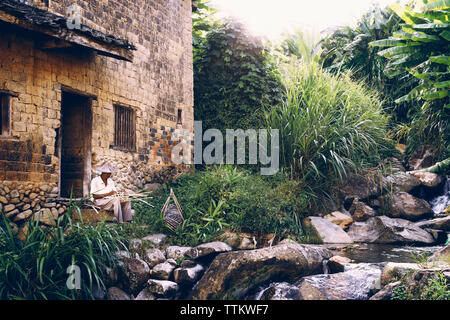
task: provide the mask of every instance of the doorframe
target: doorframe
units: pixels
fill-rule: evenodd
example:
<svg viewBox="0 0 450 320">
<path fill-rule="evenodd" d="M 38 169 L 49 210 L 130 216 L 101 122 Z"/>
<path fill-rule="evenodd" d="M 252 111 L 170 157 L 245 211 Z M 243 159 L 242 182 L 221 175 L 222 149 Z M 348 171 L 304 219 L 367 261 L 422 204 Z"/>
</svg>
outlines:
<svg viewBox="0 0 450 320">
<path fill-rule="evenodd" d="M 92 147 L 93 113 L 93 101 L 98 99 L 96 96 L 68 87 L 61 85 L 60 119 L 60 125 L 58 139 L 58 148 L 57 152 L 59 160 L 59 176 L 58 180 L 59 190 L 59 197 L 61 197 L 61 180 L 62 178 L 61 161 L 63 134 L 63 97 L 65 93 L 77 95 L 87 98 L 88 105 L 87 108 L 83 108 L 83 131 L 87 133 L 84 140 L 83 182 L 83 197 L 89 196 L 90 184 L 92 176 Z"/>
</svg>

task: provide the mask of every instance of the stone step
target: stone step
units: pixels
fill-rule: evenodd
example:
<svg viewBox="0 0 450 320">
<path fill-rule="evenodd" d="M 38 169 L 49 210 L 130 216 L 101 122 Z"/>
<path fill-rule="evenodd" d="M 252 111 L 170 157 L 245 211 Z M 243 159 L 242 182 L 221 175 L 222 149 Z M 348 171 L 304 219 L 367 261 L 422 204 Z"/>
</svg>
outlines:
<svg viewBox="0 0 450 320">
<path fill-rule="evenodd" d="M 107 222 L 116 222 L 116 219 L 113 211 L 101 210 L 97 210 L 97 212 L 93 209 L 80 209 L 81 213 L 82 219 L 84 223 L 91 223 L 100 222 L 104 220 Z M 73 212 L 73 220 L 76 222 L 81 221 L 79 216 L 77 212 Z"/>
</svg>

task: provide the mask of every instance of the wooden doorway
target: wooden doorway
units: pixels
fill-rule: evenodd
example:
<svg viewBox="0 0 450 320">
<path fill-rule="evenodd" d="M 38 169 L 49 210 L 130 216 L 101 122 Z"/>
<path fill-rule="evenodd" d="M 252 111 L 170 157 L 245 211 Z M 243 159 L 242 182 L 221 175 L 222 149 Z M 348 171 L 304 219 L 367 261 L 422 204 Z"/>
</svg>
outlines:
<svg viewBox="0 0 450 320">
<path fill-rule="evenodd" d="M 91 148 L 92 126 L 92 102 L 90 97 L 85 96 L 69 92 L 62 91 L 61 116 L 61 124 L 60 159 L 61 163 L 60 168 L 60 196 L 67 199 L 72 194 L 72 198 L 78 198 L 89 195 L 89 186 L 91 178 Z"/>
</svg>

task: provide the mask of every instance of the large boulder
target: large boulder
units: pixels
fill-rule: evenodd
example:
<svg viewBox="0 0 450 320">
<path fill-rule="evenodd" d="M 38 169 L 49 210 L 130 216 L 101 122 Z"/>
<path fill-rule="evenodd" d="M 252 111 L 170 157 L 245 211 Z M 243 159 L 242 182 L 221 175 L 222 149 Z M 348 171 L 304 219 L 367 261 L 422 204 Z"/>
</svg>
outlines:
<svg viewBox="0 0 450 320">
<path fill-rule="evenodd" d="M 424 186 L 432 188 L 437 187 L 441 182 L 442 184 L 442 177 L 437 174 L 429 172 L 421 171 L 413 171 L 415 172 L 410 172 L 411 175 L 419 179 Z"/>
<path fill-rule="evenodd" d="M 122 290 L 120 288 L 114 287 L 112 287 L 107 290 L 107 299 L 110 300 L 131 300 L 130 296 Z"/>
<path fill-rule="evenodd" d="M 375 264 L 360 264 L 346 268 L 345 272 L 330 274 L 315 275 L 302 278 L 296 285 L 299 289 L 299 300 L 368 300 L 373 293 L 381 288 L 380 283 L 381 272 L 382 266 Z"/>
<path fill-rule="evenodd" d="M 175 282 L 182 286 L 190 286 L 192 285 L 200 278 L 204 271 L 204 267 L 199 264 L 195 264 L 195 265 L 187 267 L 183 267 L 175 269 L 174 274 L 174 278 Z"/>
<path fill-rule="evenodd" d="M 186 257 L 186 253 L 192 249 L 192 247 L 186 247 L 174 246 L 170 246 L 166 248 L 165 252 L 168 259 L 181 260 L 182 260 Z"/>
<path fill-rule="evenodd" d="M 146 262 L 137 257 L 135 258 L 129 259 L 124 263 L 123 272 L 124 280 L 125 284 L 129 289 L 130 293 L 136 294 L 143 288 L 150 276 L 150 269 Z"/>
<path fill-rule="evenodd" d="M 351 225 L 347 233 L 354 242 L 365 243 L 399 244 L 433 244 L 434 242 L 432 235 L 427 232 L 408 220 L 400 219 L 394 219 L 384 216 L 380 216 L 369 219 L 367 222 L 357 222 Z"/>
<path fill-rule="evenodd" d="M 377 212 L 375 210 L 368 206 L 364 203 L 359 201 L 359 199 L 354 199 L 352 205 L 349 210 L 352 215 L 353 220 L 358 222 L 362 222 L 366 221 L 371 218 L 377 216 Z"/>
<path fill-rule="evenodd" d="M 149 279 L 148 282 L 147 288 L 148 292 L 155 296 L 167 298 L 171 298 L 176 295 L 179 289 L 178 284 L 174 282 L 165 280 L 159 280 Z"/>
<path fill-rule="evenodd" d="M 339 188 L 340 193 L 345 203 L 351 204 L 354 199 L 357 198 L 363 200 L 370 198 L 374 198 L 381 195 L 382 189 L 381 185 L 379 182 L 381 178 L 370 174 L 364 175 L 353 174 L 349 174 L 347 179 L 345 181 Z"/>
<path fill-rule="evenodd" d="M 397 172 L 390 175 L 382 179 L 383 188 L 390 191 L 397 192 L 408 192 L 412 190 L 422 184 L 420 179 L 406 172 Z"/>
<path fill-rule="evenodd" d="M 295 243 L 274 246 L 261 249 L 229 252 L 220 254 L 215 258 L 206 272 L 194 288 L 191 294 L 191 298 L 195 300 L 222 299 L 241 299 L 254 290 L 260 285 L 278 280 L 293 282 L 304 276 L 323 272 L 323 260 L 331 258 L 332 254 L 330 250 L 317 246 L 303 245 Z"/>
<path fill-rule="evenodd" d="M 344 268 L 349 265 L 352 261 L 350 258 L 345 257 L 337 255 L 329 259 L 327 263 L 328 268 L 331 273 L 335 273 L 342 272 L 346 269 Z"/>
<path fill-rule="evenodd" d="M 450 215 L 446 217 L 429 220 L 418 222 L 417 221 L 416 226 L 418 226 L 422 228 L 428 228 L 450 232 Z"/>
<path fill-rule="evenodd" d="M 312 230 L 321 239 L 323 243 L 351 243 L 353 242 L 346 232 L 341 228 L 335 224 L 323 218 L 319 217 L 311 217 L 304 218 L 304 226 Z"/>
<path fill-rule="evenodd" d="M 339 211 L 335 211 L 325 216 L 324 219 L 325 219 L 337 225 L 343 229 L 343 230 L 347 229 L 348 226 L 353 223 L 353 221 L 352 217 L 345 214 Z"/>
<path fill-rule="evenodd" d="M 408 165 L 410 170 L 417 170 L 427 168 L 435 164 L 436 160 L 436 154 L 437 154 L 436 150 L 433 146 L 427 145 L 423 145 L 419 147 L 418 147 L 409 158 Z"/>
<path fill-rule="evenodd" d="M 150 268 L 152 268 L 157 265 L 167 260 L 163 252 L 160 250 L 156 248 L 152 248 L 150 249 L 149 249 L 145 252 L 144 259 L 146 261 Z"/>
<path fill-rule="evenodd" d="M 412 221 L 417 221 L 423 219 L 429 218 L 433 216 L 433 212 L 431 207 L 427 201 L 417 198 L 405 192 L 398 192 L 386 198 L 386 204 L 385 211 L 387 215 L 393 218 L 399 218 L 406 219 Z"/>
<path fill-rule="evenodd" d="M 204 257 L 213 254 L 217 254 L 219 253 L 231 251 L 232 249 L 229 245 L 223 242 L 215 241 L 216 242 L 212 242 L 199 245 L 191 249 L 184 254 L 190 258 L 195 259 L 196 259 Z"/>
<path fill-rule="evenodd" d="M 154 266 L 150 273 L 152 277 L 163 280 L 168 280 L 170 277 L 176 265 L 173 264 L 168 262 L 164 262 Z"/>
</svg>

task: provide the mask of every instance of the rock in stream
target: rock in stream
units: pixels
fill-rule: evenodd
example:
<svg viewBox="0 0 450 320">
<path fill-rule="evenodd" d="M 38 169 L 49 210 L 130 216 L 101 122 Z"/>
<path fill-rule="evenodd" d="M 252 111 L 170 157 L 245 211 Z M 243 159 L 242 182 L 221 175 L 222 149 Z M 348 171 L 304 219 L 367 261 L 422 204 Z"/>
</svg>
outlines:
<svg viewBox="0 0 450 320">
<path fill-rule="evenodd" d="M 262 284 L 281 280 L 293 282 L 307 275 L 322 273 L 323 269 L 323 261 L 330 258 L 333 254 L 329 250 L 318 246 L 304 245 L 295 243 L 275 246 L 261 249 L 230 252 L 219 254 L 213 261 L 204 275 L 193 289 L 190 297 L 194 300 L 223 299 L 242 299 L 250 292 Z"/>
</svg>

